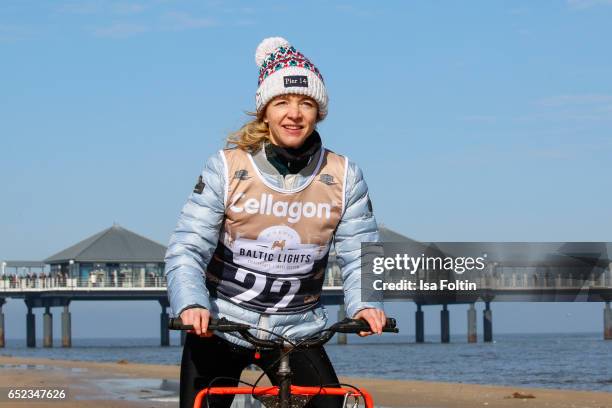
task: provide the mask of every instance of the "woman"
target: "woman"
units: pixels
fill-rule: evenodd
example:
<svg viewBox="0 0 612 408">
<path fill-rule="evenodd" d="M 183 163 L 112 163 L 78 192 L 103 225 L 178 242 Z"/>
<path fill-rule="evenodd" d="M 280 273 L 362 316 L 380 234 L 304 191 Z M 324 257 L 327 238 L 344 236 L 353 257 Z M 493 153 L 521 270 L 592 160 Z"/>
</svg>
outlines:
<svg viewBox="0 0 612 408">
<path fill-rule="evenodd" d="M 276 37 L 264 40 L 256 50 L 256 61 L 260 69 L 255 118 L 227 140 L 235 148 L 223 150 L 210 158 L 181 214 L 166 255 L 166 272 L 171 309 L 181 317 L 183 322 L 195 326 L 185 341 L 181 367 L 180 407 L 191 407 L 196 392 L 217 377 L 239 378 L 241 371 L 250 364 L 257 364 L 269 373 L 275 373 L 271 365 L 276 359 L 272 352 L 264 353 L 257 360 L 250 345 L 238 336 L 206 331 L 211 316 L 247 323 L 295 339 L 304 338 L 324 328 L 328 318 L 320 299 L 330 245 L 333 238 L 342 273 L 346 315 L 368 321 L 373 331 L 360 334 L 381 333 L 386 318 L 378 303 L 363 303 L 360 298 L 360 244 L 364 241 L 378 241 L 377 226 L 361 171 L 353 162 L 322 147 L 316 124 L 327 116 L 328 97 L 323 79 L 317 68 L 284 39 Z M 326 384 L 337 383 L 338 379 L 325 352 L 321 349 L 292 353 L 293 384 L 316 385 L 321 377 Z M 338 406 L 338 399 L 315 397 L 310 406 Z M 230 406 L 232 397 L 211 398 L 214 406 Z M 223 381 L 215 385 L 234 385 L 233 381 Z M 260 337 L 270 338 L 268 333 L 259 332 Z"/>
</svg>

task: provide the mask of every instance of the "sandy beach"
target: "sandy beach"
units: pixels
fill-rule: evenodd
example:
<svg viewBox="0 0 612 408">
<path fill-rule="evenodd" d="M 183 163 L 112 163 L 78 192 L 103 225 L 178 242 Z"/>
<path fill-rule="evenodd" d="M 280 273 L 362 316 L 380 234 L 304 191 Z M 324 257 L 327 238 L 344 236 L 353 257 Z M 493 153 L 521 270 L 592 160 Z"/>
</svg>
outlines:
<svg viewBox="0 0 612 408">
<path fill-rule="evenodd" d="M 20 358 L 0 356 L 0 388 L 5 395 L 12 388 L 67 389 L 67 399 L 59 401 L 9 400 L 6 395 L 0 396 L 0 407 L 86 407 L 94 401 L 96 406 L 105 408 L 144 407 L 157 408 L 179 406 L 175 399 L 163 397 L 176 392 L 170 391 L 155 391 L 168 380 L 175 387 L 179 377 L 179 367 L 173 366 L 138 364 L 127 361 L 112 363 Z M 491 386 L 434 382 L 390 380 L 343 377 L 340 381 L 363 387 L 372 393 L 377 406 L 394 407 L 463 408 L 472 407 L 587 408 L 612 408 L 612 393 Z M 254 380 L 258 372 L 247 371 L 242 375 L 245 381 Z"/>
</svg>

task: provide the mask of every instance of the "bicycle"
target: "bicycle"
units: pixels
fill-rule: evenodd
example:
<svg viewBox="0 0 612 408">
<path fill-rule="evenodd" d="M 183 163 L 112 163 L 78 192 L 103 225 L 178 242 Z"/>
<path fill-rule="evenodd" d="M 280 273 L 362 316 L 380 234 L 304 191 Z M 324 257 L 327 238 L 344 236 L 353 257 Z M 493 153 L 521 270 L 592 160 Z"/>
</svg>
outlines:
<svg viewBox="0 0 612 408">
<path fill-rule="evenodd" d="M 265 373 L 260 376 L 256 382 L 248 387 L 216 387 L 208 386 L 199 391 L 195 398 L 193 408 L 201 408 L 204 398 L 208 402 L 208 395 L 250 395 L 257 399 L 267 408 L 302 408 L 313 396 L 344 396 L 343 406 L 347 407 L 348 400 L 353 397 L 353 407 L 357 407 L 361 397 L 366 408 L 374 408 L 373 397 L 365 389 L 346 384 L 311 386 L 299 386 L 291 384 L 292 374 L 289 357 L 290 353 L 301 348 L 320 347 L 332 338 L 335 333 L 357 333 L 370 330 L 368 323 L 362 320 L 345 319 L 305 339 L 295 342 L 271 331 L 264 330 L 279 338 L 279 340 L 272 340 L 260 339 L 248 331 L 262 329 L 241 323 L 233 322 L 224 318 L 218 319 L 210 318 L 208 329 L 223 332 L 238 332 L 243 339 L 255 346 L 257 352 L 262 349 L 277 349 L 281 351 L 280 363 L 276 374 L 279 385 L 275 386 L 257 386 L 258 381 L 262 379 Z M 183 325 L 180 318 L 171 318 L 168 325 L 171 330 L 193 330 L 193 325 Z M 399 333 L 395 319 L 388 317 L 383 332 Z"/>
</svg>

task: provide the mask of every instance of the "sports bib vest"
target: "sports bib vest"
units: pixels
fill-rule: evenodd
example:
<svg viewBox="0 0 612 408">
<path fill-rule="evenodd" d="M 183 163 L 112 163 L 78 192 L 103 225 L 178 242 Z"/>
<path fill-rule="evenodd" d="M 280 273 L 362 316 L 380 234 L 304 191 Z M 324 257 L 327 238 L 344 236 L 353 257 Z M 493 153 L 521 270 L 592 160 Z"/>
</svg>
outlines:
<svg viewBox="0 0 612 408">
<path fill-rule="evenodd" d="M 266 182 L 254 163 L 250 154 L 239 149 L 222 150 L 226 173 L 225 216 L 217 247 L 206 271 L 206 283 L 211 295 L 228 300 L 251 310 L 268 313 L 295 313 L 307 310 L 317 305 L 321 295 L 331 240 L 344 210 L 345 184 L 347 165 L 347 159 L 325 149 L 320 156 L 316 169 L 303 186 L 296 189 L 282 189 Z"/>
</svg>

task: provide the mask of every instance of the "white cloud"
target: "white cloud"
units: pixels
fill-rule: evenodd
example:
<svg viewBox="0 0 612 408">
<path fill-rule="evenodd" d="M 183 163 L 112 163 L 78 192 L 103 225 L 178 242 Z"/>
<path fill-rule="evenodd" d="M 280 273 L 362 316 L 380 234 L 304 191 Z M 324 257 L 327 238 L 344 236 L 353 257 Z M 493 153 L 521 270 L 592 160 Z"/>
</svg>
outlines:
<svg viewBox="0 0 612 408">
<path fill-rule="evenodd" d="M 0 42 L 10 42 L 22 40 L 26 39 L 32 36 L 33 32 L 31 28 L 25 26 L 6 24 L 0 24 Z"/>
<path fill-rule="evenodd" d="M 166 28 L 173 30 L 184 30 L 206 28 L 211 27 L 217 25 L 216 21 L 210 18 L 204 17 L 195 17 L 188 13 L 182 12 L 169 12 L 163 15 L 163 19 L 166 24 Z"/>
<path fill-rule="evenodd" d="M 483 123 L 493 123 L 497 122 L 497 117 L 490 115 L 467 115 L 459 117 L 460 120 L 468 122 Z"/>
<path fill-rule="evenodd" d="M 526 111 L 513 115 L 495 115 L 477 114 L 458 116 L 458 120 L 471 123 L 484 124 L 498 124 L 510 121 L 521 123 L 548 122 L 569 124 L 569 122 L 586 125 L 593 122 L 607 122 L 612 121 L 612 94 L 588 94 L 565 94 L 550 96 L 533 101 Z"/>
<path fill-rule="evenodd" d="M 612 141 L 595 137 L 596 140 L 591 143 L 557 143 L 553 145 L 542 147 L 527 147 L 525 151 L 527 155 L 535 158 L 548 159 L 559 159 L 564 160 L 571 159 L 575 159 L 583 157 L 592 157 L 592 156 L 612 148 Z"/>
<path fill-rule="evenodd" d="M 537 110 L 531 113 L 517 117 L 515 120 L 522 121 L 529 121 L 542 120 L 586 122 L 591 121 L 607 121 L 612 120 L 612 94 L 566 94 L 552 96 L 540 99 L 533 103 Z"/>
<path fill-rule="evenodd" d="M 578 94 L 570 95 L 566 94 L 564 95 L 560 95 L 544 98 L 537 101 L 537 104 L 541 106 L 548 107 L 588 105 L 593 105 L 608 104 L 612 103 L 612 95 L 604 94 Z"/>
<path fill-rule="evenodd" d="M 250 20 L 242 19 L 241 20 L 237 20 L 233 22 L 234 26 L 239 26 L 243 27 L 250 26 L 254 26 L 258 24 L 258 22 L 254 20 Z"/>
<path fill-rule="evenodd" d="M 245 14 L 250 15 L 255 14 L 255 9 L 251 7 L 242 7 L 238 8 L 226 8 L 223 10 L 225 13 L 234 14 Z"/>
<path fill-rule="evenodd" d="M 143 12 L 146 8 L 144 5 L 136 3 L 117 3 L 112 6 L 113 12 L 117 14 L 137 14 Z"/>
<path fill-rule="evenodd" d="M 376 9 L 366 10 L 360 7 L 357 7 L 351 4 L 339 4 L 335 7 L 338 12 L 347 14 L 359 17 L 370 17 L 376 14 L 380 14 L 379 10 Z"/>
<path fill-rule="evenodd" d="M 125 38 L 140 34 L 141 34 L 150 30 L 146 26 L 138 24 L 126 23 L 115 23 L 111 25 L 106 27 L 97 28 L 93 30 L 94 35 L 99 37 L 114 38 Z"/>
<path fill-rule="evenodd" d="M 123 38 L 151 31 L 159 31 L 170 30 L 177 31 L 207 28 L 218 25 L 218 21 L 210 17 L 197 16 L 179 9 L 171 10 L 181 5 L 177 2 L 168 2 L 116 1 L 94 0 L 68 0 L 56 7 L 59 13 L 106 19 L 106 22 L 97 22 L 100 27 L 92 30 L 93 34 L 98 37 Z M 255 9 L 247 7 L 233 9 L 235 13 L 245 16 L 249 16 L 255 14 Z M 239 20 L 245 25 L 250 24 L 250 19 L 244 19 Z M 143 22 L 145 18 L 154 21 Z M 124 21 L 116 22 L 119 18 Z"/>
<path fill-rule="evenodd" d="M 82 0 L 78 1 L 71 1 L 61 4 L 58 9 L 61 13 L 87 15 L 105 13 L 122 15 L 133 14 L 137 14 L 143 12 L 146 8 L 145 6 L 139 3 L 121 2 L 115 2 L 109 3 L 98 0 Z"/>
<path fill-rule="evenodd" d="M 514 15 L 521 15 L 528 14 L 530 11 L 530 9 L 526 7 L 522 6 L 523 7 L 516 7 L 509 10 L 509 14 Z"/>
<path fill-rule="evenodd" d="M 612 5 L 612 0 L 566 0 L 566 2 L 570 8 L 580 10 L 591 8 L 597 6 Z"/>
<path fill-rule="evenodd" d="M 161 22 L 152 26 L 136 22 L 132 22 L 126 21 L 113 23 L 106 26 L 94 28 L 92 32 L 96 37 L 116 38 L 126 38 L 152 31 L 169 30 L 179 31 L 186 30 L 199 29 L 211 27 L 217 25 L 216 21 L 210 18 L 199 17 L 195 17 L 188 13 L 174 11 L 165 13 L 161 17 Z M 129 9 L 135 12 L 141 9 L 137 7 Z"/>
<path fill-rule="evenodd" d="M 82 0 L 80 1 L 69 1 L 59 5 L 57 9 L 60 13 L 75 14 L 94 14 L 98 13 L 102 11 L 102 6 L 100 0 Z"/>
<path fill-rule="evenodd" d="M 522 36 L 527 36 L 531 35 L 531 30 L 526 28 L 522 28 L 517 30 L 517 33 Z"/>
</svg>

